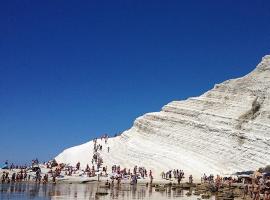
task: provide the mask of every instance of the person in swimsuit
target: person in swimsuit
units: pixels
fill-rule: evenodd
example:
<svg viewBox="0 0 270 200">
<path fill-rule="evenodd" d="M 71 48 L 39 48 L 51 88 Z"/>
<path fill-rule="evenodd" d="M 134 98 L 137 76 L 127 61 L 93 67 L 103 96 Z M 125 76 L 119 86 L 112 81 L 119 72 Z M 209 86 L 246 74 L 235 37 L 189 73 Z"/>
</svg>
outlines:
<svg viewBox="0 0 270 200">
<path fill-rule="evenodd" d="M 248 187 L 250 198 L 254 197 L 253 196 L 253 186 L 252 182 L 250 183 L 249 183 Z"/>
<path fill-rule="evenodd" d="M 267 180 L 265 185 L 264 200 L 270 200 L 270 180 Z"/>
<path fill-rule="evenodd" d="M 246 199 L 247 194 L 248 196 L 249 188 L 249 184 L 247 183 L 245 183 L 243 193 L 243 195 L 242 199 Z"/>
<path fill-rule="evenodd" d="M 259 200 L 260 198 L 260 187 L 257 180 L 256 179 L 253 185 L 253 200 Z"/>
</svg>

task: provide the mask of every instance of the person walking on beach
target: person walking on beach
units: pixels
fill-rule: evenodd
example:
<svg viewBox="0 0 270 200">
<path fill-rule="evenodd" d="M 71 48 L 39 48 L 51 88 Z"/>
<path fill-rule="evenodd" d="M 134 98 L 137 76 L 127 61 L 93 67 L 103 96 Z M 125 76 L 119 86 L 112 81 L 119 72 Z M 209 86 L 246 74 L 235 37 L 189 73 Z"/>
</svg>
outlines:
<svg viewBox="0 0 270 200">
<path fill-rule="evenodd" d="M 4 183 L 5 181 L 5 173 L 4 171 L 1 178 L 1 182 Z"/>
<path fill-rule="evenodd" d="M 54 173 L 52 179 L 53 184 L 56 184 L 56 177 Z"/>
<path fill-rule="evenodd" d="M 121 177 L 119 177 L 121 176 L 117 177 L 117 181 L 118 187 L 120 185 L 121 181 Z"/>
<path fill-rule="evenodd" d="M 193 176 L 191 174 L 189 177 L 189 183 L 192 184 L 193 182 Z"/>
<path fill-rule="evenodd" d="M 165 179 L 165 172 L 163 170 L 161 174 L 162 179 Z"/>
<path fill-rule="evenodd" d="M 167 172 L 169 173 L 169 180 L 171 180 L 172 176 L 172 171 Z"/>
<path fill-rule="evenodd" d="M 150 176 L 149 174 L 150 179 L 150 183 L 152 186 L 153 178 L 152 172 Z"/>
<path fill-rule="evenodd" d="M 178 184 L 179 185 L 180 185 L 182 178 L 183 177 L 179 174 L 177 178 Z"/>
<path fill-rule="evenodd" d="M 12 182 L 15 182 L 16 176 L 16 174 L 14 172 L 12 175 L 12 180 L 11 178 Z"/>
<path fill-rule="evenodd" d="M 27 173 L 25 169 L 24 174 L 23 178 L 25 182 L 27 179 Z"/>
</svg>

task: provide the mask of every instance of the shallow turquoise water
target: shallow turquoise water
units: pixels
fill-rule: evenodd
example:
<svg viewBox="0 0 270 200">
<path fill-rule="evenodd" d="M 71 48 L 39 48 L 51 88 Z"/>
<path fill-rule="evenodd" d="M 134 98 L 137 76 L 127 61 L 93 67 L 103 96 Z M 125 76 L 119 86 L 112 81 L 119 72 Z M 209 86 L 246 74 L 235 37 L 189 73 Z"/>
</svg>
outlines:
<svg viewBox="0 0 270 200">
<path fill-rule="evenodd" d="M 50 184 L 45 185 L 32 183 L 14 183 L 12 184 L 0 184 L 0 199 L 20 200 L 33 199 L 31 200 L 64 199 L 74 199 L 81 200 L 85 199 L 89 200 L 96 199 L 104 200 L 115 199 L 121 200 L 128 199 L 126 200 L 136 199 L 147 200 L 145 199 L 154 200 L 172 199 L 193 200 L 197 200 L 198 196 L 194 196 L 188 197 L 184 194 L 188 191 L 167 189 L 163 192 L 156 192 L 154 188 L 150 188 L 143 186 L 139 186 L 123 185 L 119 187 L 115 187 L 112 189 L 105 189 L 99 188 L 97 184 L 58 184 L 54 185 Z M 107 195 L 101 196 L 96 195 L 96 192 L 107 192 Z"/>
</svg>

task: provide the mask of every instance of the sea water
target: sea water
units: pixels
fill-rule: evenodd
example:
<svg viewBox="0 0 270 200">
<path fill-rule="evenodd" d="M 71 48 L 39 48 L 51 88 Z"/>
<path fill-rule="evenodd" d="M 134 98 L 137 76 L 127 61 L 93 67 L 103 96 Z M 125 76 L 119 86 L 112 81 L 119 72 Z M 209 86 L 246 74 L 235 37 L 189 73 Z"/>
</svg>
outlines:
<svg viewBox="0 0 270 200">
<path fill-rule="evenodd" d="M 12 200 L 24 200 L 28 199 L 37 200 L 45 200 L 50 199 L 61 200 L 59 199 L 67 200 L 65 199 L 72 200 L 74 199 L 79 200 L 85 200 L 83 199 L 92 200 L 106 200 L 113 199 L 122 200 L 126 199 L 129 200 L 133 199 L 148 200 L 178 199 L 187 200 L 197 200 L 201 196 L 188 196 L 185 194 L 189 191 L 185 190 L 177 189 L 173 190 L 167 187 L 166 190 L 161 192 L 155 191 L 155 188 L 138 185 L 137 186 L 129 185 L 122 185 L 118 187 L 116 186 L 110 189 L 100 188 L 98 184 L 94 183 L 88 184 L 55 184 L 57 185 L 49 184 L 21 183 L 12 183 L 10 184 L 0 184 L 0 199 L 3 200 L 7 199 Z"/>
</svg>

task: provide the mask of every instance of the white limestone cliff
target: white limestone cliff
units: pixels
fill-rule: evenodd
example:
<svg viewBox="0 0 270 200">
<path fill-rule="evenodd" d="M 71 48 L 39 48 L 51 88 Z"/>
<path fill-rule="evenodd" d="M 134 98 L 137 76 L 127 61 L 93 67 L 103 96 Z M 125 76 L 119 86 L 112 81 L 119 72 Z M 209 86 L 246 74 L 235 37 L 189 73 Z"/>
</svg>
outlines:
<svg viewBox="0 0 270 200">
<path fill-rule="evenodd" d="M 249 74 L 241 78 L 229 80 L 217 85 L 211 90 L 198 97 L 194 97 L 183 101 L 174 101 L 164 106 L 160 112 L 150 113 L 144 115 L 136 119 L 133 126 L 119 136 L 114 138 L 110 138 L 108 142 L 110 149 L 109 153 L 104 149 L 101 153 L 105 165 L 109 167 L 115 164 L 125 167 L 132 168 L 136 165 L 145 167 L 153 170 L 155 176 L 159 176 L 161 172 L 171 169 L 182 169 L 188 174 L 193 174 L 196 178 L 200 178 L 203 173 L 224 174 L 229 174 L 237 171 L 252 170 L 262 167 L 270 163 L 270 56 L 265 56 L 256 68 Z M 57 162 L 75 165 L 79 160 L 83 166 L 91 163 L 93 152 L 93 142 L 92 141 L 65 150 L 55 158 Z"/>
</svg>

